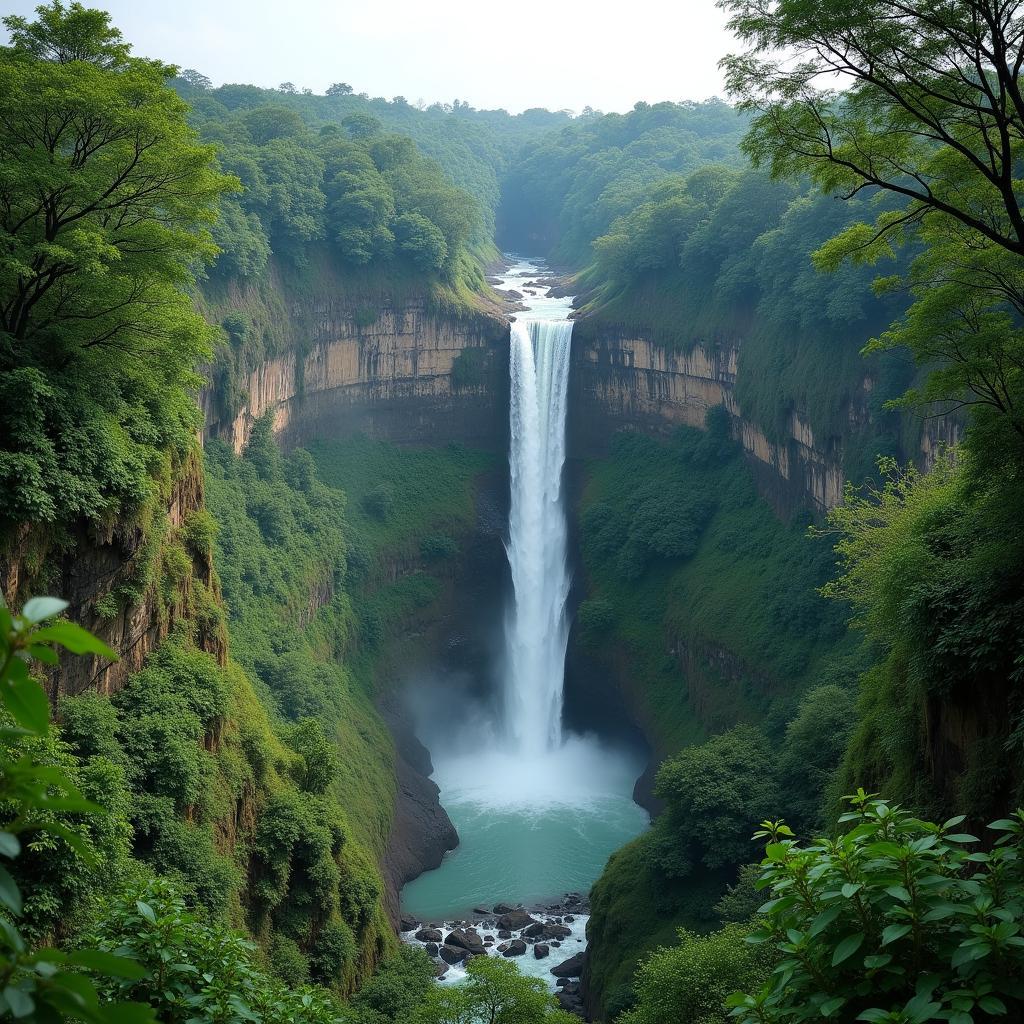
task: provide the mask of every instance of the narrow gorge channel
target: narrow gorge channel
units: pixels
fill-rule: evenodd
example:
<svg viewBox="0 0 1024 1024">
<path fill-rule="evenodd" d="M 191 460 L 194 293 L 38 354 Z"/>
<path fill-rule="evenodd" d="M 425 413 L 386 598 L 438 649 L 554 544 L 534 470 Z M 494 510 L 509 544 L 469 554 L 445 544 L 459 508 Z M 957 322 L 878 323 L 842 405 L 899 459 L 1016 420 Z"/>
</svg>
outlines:
<svg viewBox="0 0 1024 1024">
<path fill-rule="evenodd" d="M 457 922 L 475 922 L 489 952 L 514 955 L 502 931 L 520 935 L 490 911 L 503 904 L 533 910 L 553 934 L 524 935 L 531 945 L 517 955 L 520 969 L 554 984 L 551 968 L 584 949 L 587 916 L 585 901 L 567 904 L 575 913 L 558 913 L 567 894 L 587 894 L 612 852 L 647 827 L 647 813 L 632 800 L 634 782 L 645 766 L 643 753 L 590 733 L 577 733 L 563 725 L 563 692 L 570 621 L 571 560 L 564 486 L 571 336 L 571 298 L 556 298 L 536 280 L 547 273 L 540 261 L 513 258 L 497 288 L 522 296 L 523 307 L 510 329 L 509 518 L 505 544 L 511 580 L 503 630 L 495 629 L 492 665 L 479 670 L 490 677 L 447 687 L 444 679 L 410 686 L 410 700 L 419 738 L 430 751 L 441 802 L 459 833 L 460 843 L 437 868 L 410 882 L 402 891 L 403 914 L 418 924 L 405 935 L 409 941 L 432 942 L 430 924 L 446 934 Z M 449 965 L 444 980 L 455 981 L 463 975 L 462 963 Z"/>
</svg>

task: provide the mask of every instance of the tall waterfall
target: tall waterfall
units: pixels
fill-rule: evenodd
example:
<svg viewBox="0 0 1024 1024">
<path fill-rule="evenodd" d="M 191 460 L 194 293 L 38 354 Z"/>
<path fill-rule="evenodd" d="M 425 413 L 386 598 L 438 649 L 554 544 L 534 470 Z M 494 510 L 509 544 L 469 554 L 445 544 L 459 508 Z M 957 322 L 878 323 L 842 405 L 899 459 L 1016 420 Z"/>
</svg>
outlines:
<svg viewBox="0 0 1024 1024">
<path fill-rule="evenodd" d="M 510 472 L 511 502 L 508 554 L 514 589 L 514 605 L 506 625 L 506 728 L 518 753 L 538 754 L 560 745 L 563 679 L 568 632 L 566 606 L 570 585 L 567 561 L 567 526 L 560 487 L 565 456 L 565 429 L 572 320 L 529 320 L 512 322 L 511 331 Z"/>
</svg>

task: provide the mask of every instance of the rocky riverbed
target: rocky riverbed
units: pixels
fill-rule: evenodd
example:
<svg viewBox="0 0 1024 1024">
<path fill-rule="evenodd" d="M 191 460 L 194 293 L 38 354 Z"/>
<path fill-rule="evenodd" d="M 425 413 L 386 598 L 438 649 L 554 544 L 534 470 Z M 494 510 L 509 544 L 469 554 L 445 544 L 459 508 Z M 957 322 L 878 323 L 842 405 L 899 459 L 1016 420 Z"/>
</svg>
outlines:
<svg viewBox="0 0 1024 1024">
<path fill-rule="evenodd" d="M 405 916 L 401 922 L 402 941 L 423 947 L 436 963 L 437 977 L 442 984 L 457 984 L 465 975 L 465 966 L 473 957 L 485 955 L 515 958 L 523 974 L 543 979 L 554 993 L 563 1009 L 584 1015 L 579 982 L 586 954 L 586 926 L 589 915 L 589 901 L 579 893 L 566 893 L 559 901 L 539 906 L 527 907 L 505 903 L 477 907 L 464 919 L 427 923 Z"/>
</svg>

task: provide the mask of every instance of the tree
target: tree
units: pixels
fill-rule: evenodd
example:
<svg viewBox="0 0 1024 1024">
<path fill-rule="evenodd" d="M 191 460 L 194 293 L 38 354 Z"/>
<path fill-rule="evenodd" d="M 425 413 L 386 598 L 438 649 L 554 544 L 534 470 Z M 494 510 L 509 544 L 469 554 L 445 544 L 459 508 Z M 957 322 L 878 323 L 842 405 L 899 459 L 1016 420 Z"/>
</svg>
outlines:
<svg viewBox="0 0 1024 1024">
<path fill-rule="evenodd" d="M 199 384 L 192 367 L 207 353 L 212 334 L 186 293 L 201 266 L 216 254 L 208 228 L 222 196 L 238 183 L 216 170 L 214 148 L 201 144 L 186 121 L 187 106 L 166 84 L 174 69 L 157 62 L 132 58 L 105 14 L 56 3 L 40 8 L 37 22 L 5 18 L 13 44 L 0 50 L 0 227 L 5 241 L 0 259 L 0 368 L 5 388 L 23 395 L 27 406 L 18 423 L 4 421 L 0 436 L 0 484 L 8 496 L 2 518 L 53 521 L 78 515 L 99 516 L 137 503 L 146 495 L 148 469 L 171 452 L 181 456 L 193 445 L 197 419 L 190 391 Z"/>
<path fill-rule="evenodd" d="M 353 87 L 349 84 L 344 82 L 337 82 L 330 85 L 326 91 L 326 96 L 344 96 L 351 95 L 353 91 Z"/>
<path fill-rule="evenodd" d="M 468 961 L 466 982 L 459 986 L 434 986 L 427 992 L 426 997 L 412 1017 L 416 1024 L 528 1024 L 569 1024 L 577 1018 L 558 1009 L 542 980 L 524 976 L 512 962 L 498 957 L 478 956 Z"/>
<path fill-rule="evenodd" d="M 908 393 L 906 400 L 977 406 L 987 439 L 1019 461 L 1024 457 L 1024 337 L 1018 325 L 1024 313 L 1024 227 L 1019 170 L 1024 144 L 1024 100 L 1020 80 L 1024 21 L 1017 3 L 989 0 L 942 4 L 875 0 L 854 6 L 834 0 L 720 0 L 731 14 L 730 27 L 750 48 L 723 60 L 729 88 L 755 116 L 743 146 L 756 164 L 767 163 L 778 177 L 808 175 L 823 192 L 848 199 L 880 189 L 898 202 L 883 205 L 872 221 L 853 224 L 815 254 L 818 265 L 831 270 L 847 258 L 873 263 L 911 236 L 929 246 L 907 275 L 880 282 L 881 288 L 906 287 L 917 300 L 907 317 L 869 347 L 875 350 L 905 344 L 932 373 L 922 391 Z M 844 81 L 848 89 L 824 88 L 818 83 L 828 78 Z"/>
<path fill-rule="evenodd" d="M 847 830 L 835 838 L 819 838 L 804 846 L 782 822 L 764 822 L 756 836 L 767 840 L 760 883 L 770 897 L 763 907 L 764 923 L 747 941 L 770 944 L 782 959 L 766 984 L 754 993 L 736 993 L 728 1001 L 739 1024 L 832 1020 L 844 1024 L 923 1024 L 927 1021 L 963 1022 L 994 1017 L 1018 1020 L 1024 1007 L 1024 938 L 1021 934 L 1020 908 L 1024 890 L 1020 853 L 1024 837 L 1024 811 L 990 824 L 996 845 L 983 852 L 978 837 L 956 831 L 964 816 L 953 817 L 941 825 L 920 820 L 906 810 L 861 791 L 849 799 L 854 808 L 838 820 Z"/>
<path fill-rule="evenodd" d="M 448 255 L 448 248 L 442 230 L 421 214 L 411 212 L 400 215 L 394 222 L 394 232 L 397 250 L 411 260 L 414 266 L 423 271 L 435 272 L 441 269 Z"/>
<path fill-rule="evenodd" d="M 744 862 L 749 857 L 748 822 L 761 819 L 761 810 L 777 806 L 779 795 L 774 771 L 773 756 L 763 735 L 751 726 L 741 725 L 712 738 L 702 745 L 689 747 L 664 762 L 656 775 L 655 794 L 667 804 L 667 810 L 656 820 L 657 842 L 656 855 L 667 875 L 685 876 L 697 862 L 711 870 Z"/>
</svg>

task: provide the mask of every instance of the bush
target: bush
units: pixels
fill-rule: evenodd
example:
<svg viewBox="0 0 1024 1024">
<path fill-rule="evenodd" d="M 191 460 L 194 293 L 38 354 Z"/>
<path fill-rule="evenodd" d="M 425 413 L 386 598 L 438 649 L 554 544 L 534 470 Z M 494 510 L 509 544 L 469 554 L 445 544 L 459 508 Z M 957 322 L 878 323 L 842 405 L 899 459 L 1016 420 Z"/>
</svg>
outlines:
<svg viewBox="0 0 1024 1024">
<path fill-rule="evenodd" d="M 380 484 L 363 497 L 363 506 L 367 514 L 382 522 L 388 521 L 394 513 L 395 499 L 393 490 L 388 484 Z"/>
<path fill-rule="evenodd" d="M 588 647 L 595 648 L 607 639 L 615 624 L 615 615 L 613 606 L 606 600 L 599 598 L 590 598 L 582 603 L 577 611 L 576 620 L 582 642 Z"/>
<path fill-rule="evenodd" d="M 437 533 L 426 536 L 420 542 L 420 553 L 425 560 L 432 561 L 444 560 L 454 558 L 458 552 L 458 544 L 452 537 L 446 534 Z"/>
<path fill-rule="evenodd" d="M 765 822 L 758 836 L 768 839 L 759 884 L 771 894 L 763 908 L 765 923 L 749 940 L 772 945 L 782 957 L 776 972 L 756 992 L 729 997 L 738 1021 L 762 1024 L 826 1019 L 844 1022 L 919 1024 L 933 1019 L 961 1024 L 984 1015 L 1019 1019 L 1024 1008 L 1024 938 L 1021 934 L 1021 908 L 1024 903 L 1024 811 L 988 826 L 999 838 L 987 853 L 976 837 L 954 831 L 965 818 L 959 815 L 940 825 L 918 819 L 900 807 L 860 791 L 850 799 L 854 809 L 839 818 L 846 834 L 801 845 L 782 822 Z"/>
</svg>

